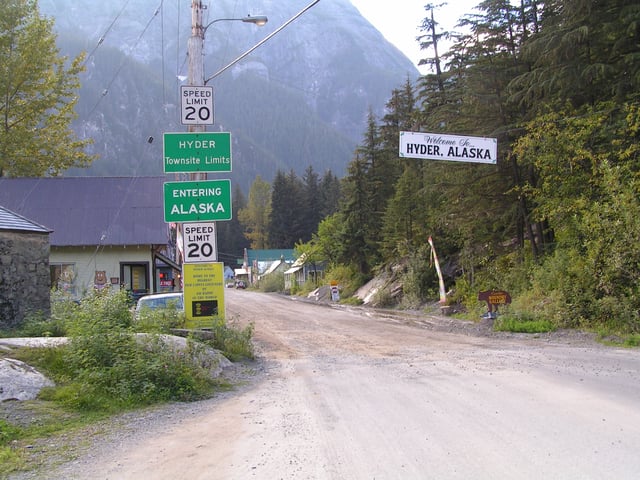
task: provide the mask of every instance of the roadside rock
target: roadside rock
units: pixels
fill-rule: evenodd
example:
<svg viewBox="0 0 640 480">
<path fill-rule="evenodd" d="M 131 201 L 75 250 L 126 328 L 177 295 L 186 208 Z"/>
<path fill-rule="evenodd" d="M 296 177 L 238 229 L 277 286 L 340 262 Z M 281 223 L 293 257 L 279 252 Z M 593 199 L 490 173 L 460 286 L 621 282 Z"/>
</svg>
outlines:
<svg viewBox="0 0 640 480">
<path fill-rule="evenodd" d="M 314 290 L 307 295 L 307 299 L 311 300 L 315 300 L 316 302 L 323 303 L 328 303 L 331 299 L 331 295 L 330 288 L 327 284 Z"/>
<path fill-rule="evenodd" d="M 222 374 L 223 370 L 232 366 L 232 362 L 227 359 L 219 350 L 203 345 L 192 352 L 192 360 L 201 367 L 207 370 L 212 378 L 216 378 Z M 176 351 L 188 351 L 189 347 L 188 340 L 182 337 L 170 335 L 161 335 L 160 337 L 165 343 Z M 144 338 L 148 338 L 147 334 L 139 334 Z"/>
<path fill-rule="evenodd" d="M 21 401 L 35 399 L 42 388 L 55 385 L 54 383 L 42 374 L 32 367 L 18 360 L 6 358 L 0 358 L 0 402 L 12 400 L 19 400 Z"/>
</svg>

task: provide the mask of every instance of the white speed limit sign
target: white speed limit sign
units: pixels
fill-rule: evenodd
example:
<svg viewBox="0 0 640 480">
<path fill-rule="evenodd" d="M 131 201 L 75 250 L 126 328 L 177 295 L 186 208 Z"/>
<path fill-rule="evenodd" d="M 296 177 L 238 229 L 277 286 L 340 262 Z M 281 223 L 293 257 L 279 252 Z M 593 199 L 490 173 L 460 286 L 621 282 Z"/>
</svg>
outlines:
<svg viewBox="0 0 640 480">
<path fill-rule="evenodd" d="M 181 100 L 181 123 L 184 125 L 214 125 L 213 87 L 207 86 L 181 86 L 180 92 Z"/>
<path fill-rule="evenodd" d="M 214 222 L 199 222 L 197 223 L 183 223 L 183 241 L 184 263 L 217 262 L 216 230 Z"/>
</svg>

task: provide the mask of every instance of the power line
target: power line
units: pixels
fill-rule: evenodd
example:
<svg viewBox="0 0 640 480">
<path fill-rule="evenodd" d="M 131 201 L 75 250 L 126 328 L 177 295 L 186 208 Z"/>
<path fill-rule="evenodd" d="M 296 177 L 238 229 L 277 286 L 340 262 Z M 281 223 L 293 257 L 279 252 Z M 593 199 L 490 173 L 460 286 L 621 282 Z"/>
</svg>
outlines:
<svg viewBox="0 0 640 480">
<path fill-rule="evenodd" d="M 91 116 L 98 106 L 101 101 L 108 93 L 110 88 L 117 78 L 122 69 L 124 68 L 125 62 L 129 60 L 129 56 L 125 56 L 122 60 L 118 68 L 113 76 L 102 93 L 100 97 L 94 106 L 89 112 L 88 116 Z M 131 47 L 129 51 L 129 55 L 134 52 L 138 45 L 141 40 L 153 21 L 158 15 L 161 9 L 164 0 L 161 0 L 160 5 L 157 7 L 152 16 L 146 25 L 138 38 Z"/>
<path fill-rule="evenodd" d="M 99 39 L 97 43 L 93 49 L 83 63 L 83 67 L 89 59 L 93 56 L 97 49 L 101 46 L 109 32 L 120 17 L 128 5 L 130 0 L 126 0 L 125 4 L 107 28 L 103 35 Z"/>
<path fill-rule="evenodd" d="M 163 0 L 161 0 L 160 8 L 161 10 L 160 16 L 161 14 L 161 65 L 162 85 L 162 89 L 163 105 L 166 105 L 166 99 L 165 76 L 165 69 L 164 34 L 164 15 Z"/>
</svg>

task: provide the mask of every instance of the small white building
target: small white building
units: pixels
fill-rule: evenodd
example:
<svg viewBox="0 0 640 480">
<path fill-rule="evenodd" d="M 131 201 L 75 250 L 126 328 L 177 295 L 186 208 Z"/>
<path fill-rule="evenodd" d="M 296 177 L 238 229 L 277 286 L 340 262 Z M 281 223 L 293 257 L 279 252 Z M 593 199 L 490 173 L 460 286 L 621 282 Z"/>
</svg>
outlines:
<svg viewBox="0 0 640 480">
<path fill-rule="evenodd" d="M 163 177 L 51 177 L 47 178 L 0 178 L 0 205 L 51 229 L 49 266 L 51 286 L 68 292 L 73 298 L 81 298 L 89 289 L 126 288 L 135 297 L 148 293 L 180 290 L 180 267 L 175 260 L 175 225 L 164 223 L 163 198 L 163 184 L 167 179 Z"/>
</svg>

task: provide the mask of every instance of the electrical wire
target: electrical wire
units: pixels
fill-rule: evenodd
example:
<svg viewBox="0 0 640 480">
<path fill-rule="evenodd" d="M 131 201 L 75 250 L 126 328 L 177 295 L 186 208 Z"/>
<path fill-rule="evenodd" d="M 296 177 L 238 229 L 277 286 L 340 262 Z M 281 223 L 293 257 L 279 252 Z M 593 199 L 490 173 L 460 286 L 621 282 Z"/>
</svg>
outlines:
<svg viewBox="0 0 640 480">
<path fill-rule="evenodd" d="M 205 85 L 211 80 L 215 78 L 240 61 L 269 40 L 278 33 L 285 28 L 308 10 L 317 4 L 321 0 L 314 0 L 290 19 L 266 37 L 244 53 L 209 77 L 204 82 Z"/>
<path fill-rule="evenodd" d="M 100 97 L 94 106 L 89 112 L 88 116 L 92 115 L 102 100 L 108 93 L 110 88 L 113 84 L 124 67 L 125 63 L 130 59 L 126 55 L 122 60 L 120 64 L 115 73 L 103 91 Z M 161 0 L 160 4 L 157 8 L 137 39 L 132 46 L 129 51 L 129 55 L 136 49 L 139 43 L 142 39 L 144 35 L 153 21 L 158 15 L 162 6 L 163 0 Z"/>
<path fill-rule="evenodd" d="M 93 49 L 90 53 L 85 59 L 82 66 L 85 66 L 89 59 L 93 56 L 97 49 L 101 46 L 109 32 L 120 17 L 128 5 L 130 0 L 126 0 L 125 4 L 116 16 L 103 34 L 99 39 L 97 43 Z"/>
<path fill-rule="evenodd" d="M 176 45 L 177 43 L 176 54 L 176 71 L 175 75 L 176 87 L 176 91 L 178 90 L 178 86 L 180 82 L 179 78 L 182 67 L 180 65 L 180 31 L 181 33 L 180 26 L 180 0 L 176 0 L 177 18 L 177 37 Z M 186 63 L 186 56 L 185 61 Z"/>
<path fill-rule="evenodd" d="M 160 8 L 161 24 L 161 64 L 162 86 L 162 94 L 163 100 L 162 104 L 166 106 L 166 98 L 165 75 L 165 63 L 164 40 L 164 11 L 163 0 L 161 0 Z"/>
</svg>

